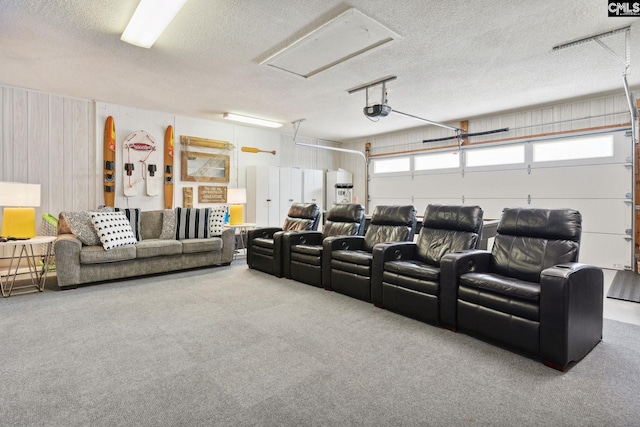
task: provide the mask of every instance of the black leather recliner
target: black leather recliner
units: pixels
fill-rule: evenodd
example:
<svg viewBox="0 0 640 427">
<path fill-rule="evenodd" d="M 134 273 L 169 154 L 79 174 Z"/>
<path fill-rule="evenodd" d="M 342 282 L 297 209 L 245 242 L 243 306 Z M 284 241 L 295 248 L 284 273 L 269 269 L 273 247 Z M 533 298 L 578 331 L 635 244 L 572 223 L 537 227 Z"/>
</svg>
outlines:
<svg viewBox="0 0 640 427">
<path fill-rule="evenodd" d="M 268 227 L 251 230 L 247 233 L 247 263 L 249 267 L 269 273 L 279 277 L 283 277 L 282 268 L 282 242 L 284 233 L 310 230 L 312 231 L 317 230 L 320 215 L 318 206 L 314 203 L 293 203 L 290 208 L 282 228 L 272 227 Z"/>
<path fill-rule="evenodd" d="M 504 210 L 497 231 L 492 251 L 472 251 L 462 254 L 447 254 L 441 262 L 441 318 L 444 325 L 453 330 L 465 331 L 506 345 L 542 360 L 544 364 L 563 371 L 570 362 L 580 360 L 601 340 L 603 321 L 603 271 L 593 266 L 577 263 L 581 233 L 581 214 L 572 209 L 534 209 L 514 208 Z"/>
<path fill-rule="evenodd" d="M 347 236 L 329 237 L 323 240 L 323 256 L 329 256 L 327 262 L 331 268 L 323 272 L 324 276 L 323 283 L 326 288 L 369 302 L 371 301 L 371 277 L 374 245 L 384 242 L 393 242 L 412 241 L 415 233 L 416 225 L 416 209 L 412 204 L 402 206 L 377 206 L 372 214 L 371 221 L 364 236 Z"/>
<path fill-rule="evenodd" d="M 483 210 L 478 206 L 458 206 L 429 204 L 426 209 L 417 242 L 391 243 L 383 243 L 375 246 L 373 253 L 373 263 L 371 297 L 373 304 L 425 322 L 440 323 L 440 262 L 443 256 L 449 253 L 477 248 L 483 224 Z"/>
<path fill-rule="evenodd" d="M 297 233 L 285 233 L 283 244 L 283 268 L 285 277 L 322 288 L 322 272 L 324 268 L 330 269 L 330 266 L 324 267 L 323 262 L 323 251 L 322 243 L 324 238 L 332 236 L 346 236 L 353 235 L 360 236 L 364 235 L 365 221 L 364 206 L 360 204 L 335 204 L 326 214 L 326 221 L 321 232 L 305 231 Z"/>
</svg>

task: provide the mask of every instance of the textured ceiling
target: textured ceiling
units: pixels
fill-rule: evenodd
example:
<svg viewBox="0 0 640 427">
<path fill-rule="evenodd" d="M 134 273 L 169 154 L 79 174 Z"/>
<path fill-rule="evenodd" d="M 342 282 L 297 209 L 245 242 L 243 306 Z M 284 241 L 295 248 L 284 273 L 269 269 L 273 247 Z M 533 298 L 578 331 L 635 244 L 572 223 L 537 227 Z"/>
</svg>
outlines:
<svg viewBox="0 0 640 427">
<path fill-rule="evenodd" d="M 623 64 L 593 42 L 553 52 L 553 45 L 630 25 L 632 65 L 628 79 L 632 89 L 640 89 L 640 64 L 634 67 L 633 56 L 640 45 L 640 23 L 637 18 L 608 18 L 604 0 L 517 0 L 505 1 L 381 0 L 323 1 L 297 0 L 189 0 L 151 49 L 138 48 L 120 41 L 121 34 L 138 3 L 134 0 L 0 0 L 0 84 L 196 117 L 218 120 L 225 111 L 290 123 L 305 118 L 299 134 L 338 142 L 423 125 L 411 118 L 391 115 L 374 123 L 363 116 L 364 91 L 349 95 L 346 90 L 393 74 L 399 78 L 388 84 L 390 106 L 400 111 L 439 122 L 463 119 L 602 93 L 622 91 Z M 275 52 L 353 6 L 403 37 L 306 79 L 258 64 Z M 615 51 L 624 56 L 624 35 L 614 35 L 603 40 Z"/>
</svg>

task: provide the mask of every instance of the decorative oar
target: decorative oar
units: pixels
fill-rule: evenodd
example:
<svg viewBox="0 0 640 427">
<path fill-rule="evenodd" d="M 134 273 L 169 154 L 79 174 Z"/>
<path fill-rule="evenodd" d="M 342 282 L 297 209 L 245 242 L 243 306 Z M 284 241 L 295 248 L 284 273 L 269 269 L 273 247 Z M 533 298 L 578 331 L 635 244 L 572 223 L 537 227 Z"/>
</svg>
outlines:
<svg viewBox="0 0 640 427">
<path fill-rule="evenodd" d="M 243 146 L 240 150 L 244 152 L 257 153 L 261 152 L 270 153 L 274 155 L 276 154 L 276 151 L 274 150 L 271 151 L 267 150 L 261 150 L 257 148 L 253 147 L 249 147 Z"/>
</svg>

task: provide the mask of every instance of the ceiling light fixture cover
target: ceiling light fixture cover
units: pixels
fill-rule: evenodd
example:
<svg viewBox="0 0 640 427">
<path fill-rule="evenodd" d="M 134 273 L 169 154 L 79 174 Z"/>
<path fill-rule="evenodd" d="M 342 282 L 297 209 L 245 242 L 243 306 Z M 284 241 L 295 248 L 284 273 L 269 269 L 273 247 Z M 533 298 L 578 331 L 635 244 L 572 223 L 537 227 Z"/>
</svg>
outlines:
<svg viewBox="0 0 640 427">
<path fill-rule="evenodd" d="M 152 46 L 175 16 L 186 2 L 186 0 L 140 0 L 140 1 L 133 15 L 121 37 L 121 40 L 134 45 L 145 48 L 149 48 Z"/>
<path fill-rule="evenodd" d="M 224 113 L 223 118 L 234 121 L 251 124 L 273 128 L 278 128 L 282 127 L 282 123 L 256 118 L 239 115 L 231 113 Z"/>
<path fill-rule="evenodd" d="M 268 58 L 260 63 L 307 78 L 365 52 L 402 37 L 356 9 L 351 8 Z"/>
</svg>

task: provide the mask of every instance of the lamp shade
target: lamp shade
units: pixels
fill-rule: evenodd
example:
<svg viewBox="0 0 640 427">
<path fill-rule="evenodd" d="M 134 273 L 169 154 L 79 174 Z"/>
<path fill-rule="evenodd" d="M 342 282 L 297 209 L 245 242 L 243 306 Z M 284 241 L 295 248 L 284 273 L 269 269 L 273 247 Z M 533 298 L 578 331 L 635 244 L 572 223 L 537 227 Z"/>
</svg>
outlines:
<svg viewBox="0 0 640 427">
<path fill-rule="evenodd" d="M 10 182 L 0 182 L 0 206 L 17 207 L 40 207 L 40 196 L 41 188 L 40 184 L 34 184 Z"/>
<path fill-rule="evenodd" d="M 227 204 L 245 204 L 247 201 L 246 192 L 246 188 L 228 188 L 227 191 Z"/>
</svg>

